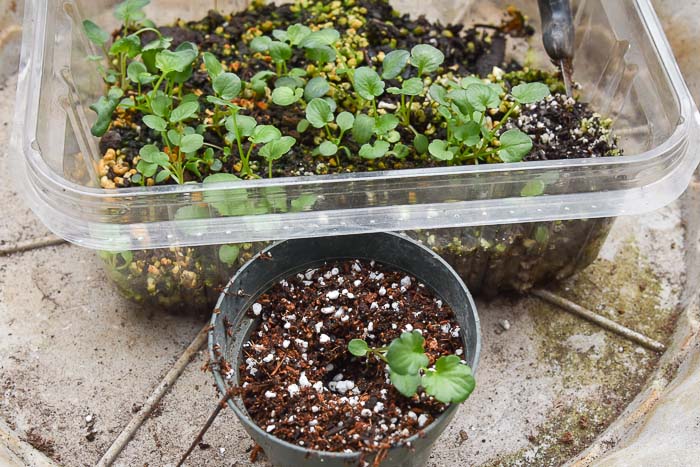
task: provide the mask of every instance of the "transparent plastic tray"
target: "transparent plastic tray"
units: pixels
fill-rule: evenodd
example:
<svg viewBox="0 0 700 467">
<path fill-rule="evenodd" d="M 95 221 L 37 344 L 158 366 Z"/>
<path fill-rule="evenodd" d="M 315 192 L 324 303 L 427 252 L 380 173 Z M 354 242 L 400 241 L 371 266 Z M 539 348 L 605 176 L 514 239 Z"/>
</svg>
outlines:
<svg viewBox="0 0 700 467">
<path fill-rule="evenodd" d="M 35 212 L 51 230 L 70 241 L 88 247 L 111 251 L 217 244 L 386 230 L 402 230 L 511 224 L 540 221 L 594 218 L 643 213 L 668 204 L 683 192 L 699 159 L 697 112 L 649 0 L 585 0 L 574 3 L 577 31 L 576 78 L 583 86 L 583 95 L 605 114 L 612 117 L 626 155 L 622 157 L 437 168 L 277 179 L 210 185 L 193 184 L 104 191 L 95 184 L 94 166 L 100 155 L 89 128 L 94 116 L 86 107 L 104 91 L 97 70 L 84 58 L 92 51 L 79 26 L 82 18 L 90 18 L 107 28 L 116 26 L 110 10 L 115 1 L 28 0 L 25 7 L 24 33 L 12 157 L 16 177 Z M 395 3 L 397 9 L 455 21 L 497 20 L 505 4 L 514 4 L 535 20 L 537 16 L 535 1 L 512 1 L 402 0 Z M 159 22 L 201 17 L 214 2 L 188 2 L 180 0 L 154 0 L 146 11 Z M 267 211 L 257 215 L 223 217 L 207 201 L 242 196 Z M 317 197 L 313 208 L 300 212 L 270 207 L 269 196 L 285 197 L 287 202 L 302 195 Z M 546 183 L 544 196 L 520 197 L 520 190 L 535 179 Z M 547 64 L 538 38 L 531 40 L 538 61 Z M 244 3 L 219 1 L 219 8 L 231 10 L 244 7 Z M 198 206 L 196 218 L 191 218 L 191 206 Z"/>
</svg>

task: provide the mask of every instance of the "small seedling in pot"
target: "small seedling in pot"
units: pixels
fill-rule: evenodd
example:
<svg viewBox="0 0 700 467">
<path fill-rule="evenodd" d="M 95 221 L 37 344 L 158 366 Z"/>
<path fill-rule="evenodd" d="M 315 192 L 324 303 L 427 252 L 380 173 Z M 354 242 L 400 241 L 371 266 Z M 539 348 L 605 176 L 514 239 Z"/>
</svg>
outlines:
<svg viewBox="0 0 700 467">
<path fill-rule="evenodd" d="M 387 364 L 391 382 L 400 393 L 407 397 L 415 396 L 420 386 L 429 395 L 444 403 L 457 403 L 465 401 L 475 388 L 475 381 L 470 367 L 462 362 L 457 355 L 440 356 L 432 367 L 424 349 L 425 340 L 420 332 L 419 331 L 405 332 L 391 342 L 387 347 L 372 348 L 363 339 L 352 339 L 348 345 L 349 352 L 358 357 L 367 357 L 369 362 L 372 357 Z"/>
</svg>

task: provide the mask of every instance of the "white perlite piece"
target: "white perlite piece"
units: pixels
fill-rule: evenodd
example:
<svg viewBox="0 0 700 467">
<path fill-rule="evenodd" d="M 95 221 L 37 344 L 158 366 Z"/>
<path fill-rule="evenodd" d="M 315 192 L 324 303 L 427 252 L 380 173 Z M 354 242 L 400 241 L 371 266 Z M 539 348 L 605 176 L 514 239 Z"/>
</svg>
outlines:
<svg viewBox="0 0 700 467">
<path fill-rule="evenodd" d="M 266 429 L 266 432 L 269 433 L 273 431 L 277 427 L 274 425 L 268 425 Z"/>
<path fill-rule="evenodd" d="M 363 409 L 361 412 L 361 416 L 367 418 L 371 417 L 372 413 L 372 411 L 368 409 Z"/>
<path fill-rule="evenodd" d="M 411 284 L 411 280 L 409 276 L 404 276 L 401 280 L 400 282 L 401 286 L 408 288 Z"/>
<path fill-rule="evenodd" d="M 329 307 L 325 307 L 321 308 L 321 312 L 324 314 L 329 314 L 334 313 L 336 309 L 335 308 L 334 306 L 327 306 Z"/>
<path fill-rule="evenodd" d="M 293 397 L 300 392 L 300 389 L 298 385 L 293 383 L 294 384 L 290 384 L 287 389 L 290 396 L 291 397 Z"/>
<path fill-rule="evenodd" d="M 255 316 L 259 316 L 262 310 L 262 306 L 261 304 L 256 302 L 252 306 L 252 310 Z"/>
<path fill-rule="evenodd" d="M 319 342 L 323 344 L 330 342 L 331 339 L 330 338 L 327 334 L 321 334 L 321 336 L 319 338 Z"/>
<path fill-rule="evenodd" d="M 317 381 L 317 382 L 313 384 L 312 388 L 318 392 L 322 392 L 323 390 L 323 384 L 321 381 Z"/>
<path fill-rule="evenodd" d="M 361 284 L 361 280 L 357 279 L 359 280 L 355 280 L 353 284 L 355 287 L 359 287 Z"/>
<path fill-rule="evenodd" d="M 299 379 L 299 386 L 302 388 L 309 387 L 312 385 L 311 384 L 306 375 L 305 372 L 302 372 Z"/>
<path fill-rule="evenodd" d="M 278 395 L 275 392 L 267 390 L 264 394 L 266 398 L 274 398 Z"/>
<path fill-rule="evenodd" d="M 323 322 L 318 322 L 314 325 L 316 333 L 320 333 L 323 326 Z"/>
<path fill-rule="evenodd" d="M 283 348 L 285 348 L 285 349 L 289 347 L 290 343 L 290 341 L 286 339 L 285 339 L 282 344 Z"/>
<path fill-rule="evenodd" d="M 428 417 L 424 414 L 421 414 L 418 418 L 418 423 L 419 427 L 423 427 L 426 423 L 428 421 Z"/>
<path fill-rule="evenodd" d="M 274 355 L 271 353 L 268 354 L 268 355 L 263 358 L 263 362 L 268 363 L 269 363 L 274 359 Z"/>
<path fill-rule="evenodd" d="M 329 292 L 326 295 L 328 299 L 333 300 L 337 299 L 340 296 L 340 292 L 337 290 L 333 290 Z"/>
<path fill-rule="evenodd" d="M 386 295 L 386 288 L 382 286 L 379 290 L 378 293 L 381 297 L 382 296 Z"/>
</svg>

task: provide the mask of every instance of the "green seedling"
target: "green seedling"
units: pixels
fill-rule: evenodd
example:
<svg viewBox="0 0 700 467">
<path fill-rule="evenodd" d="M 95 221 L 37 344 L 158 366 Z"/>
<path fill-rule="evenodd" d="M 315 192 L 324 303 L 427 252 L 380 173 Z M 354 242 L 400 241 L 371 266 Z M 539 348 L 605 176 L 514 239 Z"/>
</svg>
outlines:
<svg viewBox="0 0 700 467">
<path fill-rule="evenodd" d="M 425 393 L 446 404 L 463 402 L 468 398 L 475 388 L 475 381 L 470 367 L 462 362 L 457 355 L 440 356 L 433 367 L 429 367 L 429 357 L 425 354 L 424 345 L 425 341 L 421 333 L 415 330 L 411 332 L 405 332 L 395 339 L 387 347 L 372 348 L 363 339 L 352 339 L 348 345 L 349 352 L 356 357 L 365 357 L 386 363 L 393 386 L 404 396 L 411 397 L 417 393 L 419 387 L 423 387 Z"/>
</svg>

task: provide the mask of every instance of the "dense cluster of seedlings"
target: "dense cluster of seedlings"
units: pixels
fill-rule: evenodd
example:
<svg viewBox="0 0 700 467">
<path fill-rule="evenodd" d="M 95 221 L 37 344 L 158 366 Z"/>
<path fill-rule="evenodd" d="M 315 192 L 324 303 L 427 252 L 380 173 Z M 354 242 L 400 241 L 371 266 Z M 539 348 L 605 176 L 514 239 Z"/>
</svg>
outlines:
<svg viewBox="0 0 700 467">
<path fill-rule="evenodd" d="M 110 35 L 88 20 L 83 23 L 87 35 L 109 58 L 109 66 L 101 71 L 110 88 L 91 108 L 98 114 L 92 132 L 101 137 L 105 158 L 99 168 L 103 188 L 202 181 L 212 174 L 228 174 L 227 180 L 249 178 L 422 166 L 522 161 L 532 150 L 534 133 L 523 127 L 523 118 L 538 105 L 545 108 L 560 101 L 549 93 L 561 91 L 561 83 L 544 73 L 504 72 L 497 67 L 486 77 L 458 74 L 465 66 L 446 61 L 445 53 L 428 42 L 435 42 L 432 36 L 414 38 L 411 48 L 394 47 L 406 31 L 379 34 L 367 8 L 354 0 L 316 1 L 301 0 L 267 16 L 253 14 L 269 7 L 255 3 L 245 12 L 225 17 L 213 12 L 203 21 L 158 29 L 142 12 L 148 0 L 128 0 L 118 5 L 115 14 L 123 23 L 110 45 Z M 600 142 L 599 156 L 615 150 L 609 139 L 609 123 L 591 114 L 586 128 L 577 121 L 562 130 L 584 137 L 590 127 L 592 139 Z M 364 3 L 387 10 L 384 0 L 369 0 Z M 539 142 L 555 142 L 557 135 Z M 543 81 L 527 82 L 534 77 Z"/>
</svg>

